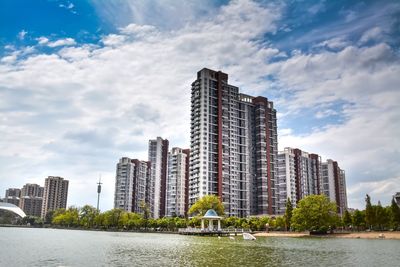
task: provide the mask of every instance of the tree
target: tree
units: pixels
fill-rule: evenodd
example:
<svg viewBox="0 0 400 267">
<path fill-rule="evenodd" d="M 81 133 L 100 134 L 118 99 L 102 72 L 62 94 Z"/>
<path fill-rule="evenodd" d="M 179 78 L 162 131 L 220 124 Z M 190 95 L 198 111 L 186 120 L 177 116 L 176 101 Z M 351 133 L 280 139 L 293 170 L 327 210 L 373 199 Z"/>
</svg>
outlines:
<svg viewBox="0 0 400 267">
<path fill-rule="evenodd" d="M 124 212 L 122 209 L 114 209 L 104 212 L 104 216 L 102 219 L 102 226 L 107 229 L 107 228 L 111 227 L 120 228 L 123 226 L 123 223 L 121 219 Z"/>
<path fill-rule="evenodd" d="M 335 226 L 337 219 L 337 208 L 335 203 L 329 201 L 329 199 L 324 195 L 310 195 L 300 200 L 297 206 L 293 212 L 293 216 L 291 222 L 293 227 L 297 230 L 302 231 L 307 230 L 314 231 L 325 232 L 331 227 Z"/>
<path fill-rule="evenodd" d="M 284 215 L 285 224 L 286 226 L 286 230 L 290 230 L 292 216 L 293 214 L 293 207 L 290 198 L 287 199 L 285 214 Z"/>
<path fill-rule="evenodd" d="M 355 211 L 352 218 L 352 222 L 354 226 L 355 226 L 357 231 L 359 231 L 361 227 L 363 229 L 365 226 L 365 212 L 363 211 L 355 210 Z"/>
<path fill-rule="evenodd" d="M 375 214 L 375 223 L 376 227 L 380 230 L 383 230 L 390 220 L 388 215 L 386 211 L 382 206 L 380 202 L 381 201 L 378 201 L 378 205 L 374 206 L 373 205 L 373 209 Z"/>
<path fill-rule="evenodd" d="M 75 227 L 79 225 L 79 209 L 75 207 L 71 207 L 67 210 L 63 209 L 59 209 L 55 211 L 53 216 L 52 223 L 56 225 L 60 225 L 70 227 L 72 226 Z"/>
<path fill-rule="evenodd" d="M 394 229 L 398 229 L 400 226 L 400 208 L 396 203 L 393 197 L 390 208 L 390 213 L 391 227 Z"/>
<path fill-rule="evenodd" d="M 143 226 L 145 225 L 145 221 L 142 216 L 142 215 L 136 213 L 128 212 L 124 212 L 122 216 L 123 225 L 129 229 L 139 229 Z"/>
<path fill-rule="evenodd" d="M 150 205 L 144 201 L 142 199 L 139 204 L 142 211 L 143 211 L 144 226 L 147 230 L 148 225 L 148 221 L 150 216 Z"/>
<path fill-rule="evenodd" d="M 22 224 L 28 224 L 29 222 L 29 225 L 34 226 L 42 226 L 43 224 L 43 220 L 39 217 L 33 216 L 27 215 L 29 216 L 26 216 L 21 220 Z"/>
<path fill-rule="evenodd" d="M 55 212 L 54 210 L 52 210 L 48 211 L 45 215 L 44 224 L 51 224 L 54 216 Z"/>
<path fill-rule="evenodd" d="M 372 206 L 370 197 L 367 193 L 366 197 L 365 202 L 366 200 L 365 218 L 366 223 L 368 228 L 371 229 L 372 227 L 375 223 L 375 213 Z"/>
<path fill-rule="evenodd" d="M 69 227 L 73 226 L 74 227 L 78 226 L 79 224 L 79 209 L 76 207 L 71 206 L 67 211 L 64 216 L 65 216 L 65 224 Z"/>
<path fill-rule="evenodd" d="M 351 215 L 348 211 L 347 208 L 344 213 L 343 219 L 343 223 L 346 228 L 350 226 L 352 223 L 352 219 Z"/>
<path fill-rule="evenodd" d="M 83 227 L 88 228 L 92 228 L 94 223 L 95 218 L 98 213 L 98 211 L 95 207 L 88 205 L 86 205 L 82 207 L 79 212 L 80 225 Z"/>
<path fill-rule="evenodd" d="M 275 222 L 275 228 L 276 230 L 280 230 L 285 229 L 286 225 L 287 227 L 286 220 L 284 217 L 280 216 L 278 217 L 276 217 Z"/>
<path fill-rule="evenodd" d="M 238 226 L 238 222 L 239 218 L 234 216 L 230 217 L 228 217 L 223 220 L 222 222 L 225 228 L 226 227 L 236 227 L 237 224 Z"/>
<path fill-rule="evenodd" d="M 188 214 L 194 214 L 203 215 L 210 209 L 214 209 L 218 215 L 223 215 L 224 213 L 224 207 L 223 205 L 217 196 L 213 195 L 205 195 L 205 196 L 199 199 L 196 203 L 191 206 L 188 212 Z"/>
</svg>

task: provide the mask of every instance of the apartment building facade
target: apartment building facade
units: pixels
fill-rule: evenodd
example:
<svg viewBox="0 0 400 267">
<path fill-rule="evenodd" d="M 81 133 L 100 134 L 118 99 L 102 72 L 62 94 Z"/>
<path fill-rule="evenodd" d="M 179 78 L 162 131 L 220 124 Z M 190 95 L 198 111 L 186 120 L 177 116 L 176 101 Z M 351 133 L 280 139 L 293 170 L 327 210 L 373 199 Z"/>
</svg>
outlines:
<svg viewBox="0 0 400 267">
<path fill-rule="evenodd" d="M 340 168 L 337 162 L 330 159 L 321 164 L 322 176 L 322 186 L 321 190 L 323 194 L 325 194 L 330 200 L 335 202 L 338 208 L 338 212 L 342 215 L 347 208 L 348 208 L 347 204 L 346 181 L 345 175 L 345 171 Z"/>
<path fill-rule="evenodd" d="M 276 189 L 276 180 L 277 138 L 276 111 L 273 107 L 273 103 L 264 97 L 253 97 L 239 93 L 238 87 L 228 84 L 228 74 L 215 70 L 203 69 L 197 73 L 197 79 L 192 83 L 191 94 L 191 144 L 189 194 L 189 201 L 190 205 L 202 196 L 212 194 L 217 195 L 223 203 L 225 208 L 225 213 L 229 216 L 245 217 L 250 215 L 275 214 L 277 209 Z"/>
<path fill-rule="evenodd" d="M 19 206 L 20 203 L 21 189 L 17 188 L 8 188 L 10 189 L 6 189 L 5 196 L 3 199 L 3 202 L 9 203 L 14 205 Z"/>
<path fill-rule="evenodd" d="M 21 192 L 20 204 L 19 206 L 25 213 L 27 215 L 40 217 L 42 208 L 43 202 L 44 187 L 41 186 L 37 184 L 33 184 L 27 183 L 22 187 Z"/>
<path fill-rule="evenodd" d="M 67 204 L 68 191 L 69 181 L 61 177 L 55 176 L 49 176 L 45 180 L 44 192 L 43 193 L 43 201 L 41 213 L 41 217 L 45 219 L 47 212 L 61 208 L 66 208 Z"/>
<path fill-rule="evenodd" d="M 159 218 L 165 216 L 166 203 L 166 189 L 167 175 L 168 151 L 169 141 L 160 137 L 156 137 L 158 138 L 149 141 L 148 157 L 148 161 L 151 162 L 151 172 L 149 184 L 147 189 L 149 193 L 148 198 L 150 205 L 151 214 L 153 218 Z"/>
<path fill-rule="evenodd" d="M 166 216 L 170 217 L 177 216 L 182 217 L 186 217 L 187 213 L 188 206 L 187 199 L 188 193 L 188 189 L 189 171 L 188 173 L 189 156 L 190 150 L 174 147 L 168 154 L 168 170 L 166 192 Z"/>
<path fill-rule="evenodd" d="M 115 193 L 114 196 L 114 208 L 118 208 L 130 212 L 143 213 L 144 203 L 146 203 L 147 189 L 147 184 L 150 180 L 151 168 L 150 162 L 146 161 L 141 161 L 137 159 L 131 159 L 127 157 L 122 157 L 116 167 Z"/>
<path fill-rule="evenodd" d="M 284 214 L 286 209 L 286 203 L 288 198 L 290 198 L 293 207 L 296 207 L 298 201 L 309 195 L 316 194 L 321 194 L 321 158 L 319 155 L 306 152 L 296 148 L 287 147 L 282 151 L 278 153 L 278 165 L 279 209 L 279 214 Z"/>
</svg>

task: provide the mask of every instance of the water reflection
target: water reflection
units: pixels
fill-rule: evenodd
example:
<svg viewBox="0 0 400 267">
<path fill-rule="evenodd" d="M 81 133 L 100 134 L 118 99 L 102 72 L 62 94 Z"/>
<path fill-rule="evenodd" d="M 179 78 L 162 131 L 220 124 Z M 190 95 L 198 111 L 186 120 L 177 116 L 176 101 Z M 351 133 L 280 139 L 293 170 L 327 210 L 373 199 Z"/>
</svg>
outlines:
<svg viewBox="0 0 400 267">
<path fill-rule="evenodd" d="M 246 241 L 239 237 L 234 240 L 227 238 L 183 236 L 166 234 L 119 233 L 105 232 L 39 229 L 0 228 L 0 266 L 397 266 L 400 261 L 400 240 L 392 240 L 331 239 L 327 238 L 259 238 L 254 241 Z"/>
</svg>

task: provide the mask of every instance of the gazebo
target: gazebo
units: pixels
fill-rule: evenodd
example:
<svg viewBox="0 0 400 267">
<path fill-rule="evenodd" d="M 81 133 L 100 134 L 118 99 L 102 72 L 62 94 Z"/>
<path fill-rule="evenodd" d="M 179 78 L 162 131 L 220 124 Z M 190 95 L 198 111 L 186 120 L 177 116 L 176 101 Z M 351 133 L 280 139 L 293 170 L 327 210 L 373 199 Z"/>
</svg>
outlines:
<svg viewBox="0 0 400 267">
<path fill-rule="evenodd" d="M 213 222 L 216 221 L 217 221 L 217 230 L 220 231 L 221 229 L 221 221 L 222 217 L 217 214 L 215 210 L 211 209 L 209 209 L 206 213 L 201 219 L 201 229 L 203 230 L 205 229 L 204 224 L 204 220 L 208 220 L 209 221 L 208 230 L 210 231 L 214 231 L 214 226 Z"/>
</svg>

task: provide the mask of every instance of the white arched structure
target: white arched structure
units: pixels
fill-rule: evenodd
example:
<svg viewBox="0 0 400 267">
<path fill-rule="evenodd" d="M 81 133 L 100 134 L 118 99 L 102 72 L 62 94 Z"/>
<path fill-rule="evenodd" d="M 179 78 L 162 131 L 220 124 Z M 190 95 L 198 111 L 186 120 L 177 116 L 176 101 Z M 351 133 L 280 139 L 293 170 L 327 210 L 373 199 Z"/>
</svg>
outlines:
<svg viewBox="0 0 400 267">
<path fill-rule="evenodd" d="M 0 210 L 7 210 L 12 212 L 18 215 L 22 218 L 24 218 L 26 215 L 22 209 L 21 209 L 17 206 L 10 203 L 8 203 L 0 202 Z"/>
<path fill-rule="evenodd" d="M 209 209 L 206 213 L 201 219 L 201 229 L 204 230 L 205 230 L 204 224 L 204 220 L 208 220 L 209 221 L 208 230 L 211 231 L 215 231 L 213 223 L 215 221 L 217 221 L 217 231 L 221 231 L 221 221 L 222 217 L 217 214 L 215 210 L 211 209 Z"/>
</svg>

